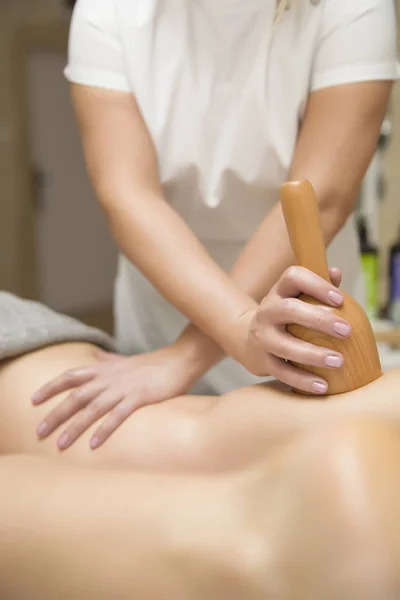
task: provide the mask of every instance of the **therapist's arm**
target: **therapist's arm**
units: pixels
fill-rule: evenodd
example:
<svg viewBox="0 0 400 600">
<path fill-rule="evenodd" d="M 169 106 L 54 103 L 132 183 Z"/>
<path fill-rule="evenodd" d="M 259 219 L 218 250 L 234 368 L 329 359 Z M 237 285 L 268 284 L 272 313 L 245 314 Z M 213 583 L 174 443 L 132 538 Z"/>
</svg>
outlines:
<svg viewBox="0 0 400 600">
<path fill-rule="evenodd" d="M 172 207 L 166 202 L 160 182 L 157 159 L 152 140 L 133 96 L 128 93 L 76 85 L 72 85 L 72 92 L 74 105 L 80 129 L 88 170 L 110 229 L 120 249 L 139 269 L 166 299 L 230 354 L 234 354 L 238 348 L 244 347 L 247 334 L 245 322 L 242 324 L 241 316 L 256 307 L 256 303 L 214 262 L 196 237 Z"/>
<path fill-rule="evenodd" d="M 321 223 L 327 246 L 343 226 L 353 210 L 362 180 L 376 148 L 382 122 L 386 114 L 393 82 L 378 81 L 342 85 L 313 92 L 310 96 L 300 131 L 289 176 L 290 180 L 309 179 L 313 185 L 319 202 Z M 258 302 L 262 300 L 284 271 L 294 261 L 280 205 L 278 202 L 265 218 L 242 252 L 231 272 L 231 276 L 237 285 Z M 197 347 L 199 376 L 224 356 L 216 345 L 191 323 L 181 335 L 181 341 L 194 352 Z"/>
</svg>

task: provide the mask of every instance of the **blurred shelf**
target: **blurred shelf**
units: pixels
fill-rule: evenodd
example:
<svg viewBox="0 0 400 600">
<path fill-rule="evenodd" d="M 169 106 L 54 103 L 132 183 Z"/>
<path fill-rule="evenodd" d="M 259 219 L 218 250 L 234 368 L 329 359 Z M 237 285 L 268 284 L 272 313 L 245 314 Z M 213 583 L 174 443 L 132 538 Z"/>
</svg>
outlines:
<svg viewBox="0 0 400 600">
<path fill-rule="evenodd" d="M 377 343 L 386 344 L 396 346 L 400 346 L 400 328 L 395 328 L 385 331 L 375 331 L 375 336 Z"/>
<path fill-rule="evenodd" d="M 388 321 L 376 321 L 372 323 L 374 331 L 375 336 L 377 343 L 400 347 L 400 326 L 394 325 Z"/>
</svg>

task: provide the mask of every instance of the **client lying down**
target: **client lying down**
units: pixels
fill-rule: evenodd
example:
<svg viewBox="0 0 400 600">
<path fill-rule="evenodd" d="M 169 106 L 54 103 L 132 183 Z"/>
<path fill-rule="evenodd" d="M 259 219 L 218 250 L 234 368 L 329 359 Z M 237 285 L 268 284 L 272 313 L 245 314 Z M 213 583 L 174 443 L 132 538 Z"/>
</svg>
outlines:
<svg viewBox="0 0 400 600">
<path fill-rule="evenodd" d="M 394 600 L 400 596 L 400 524 L 396 514 L 400 499 L 400 434 L 399 371 L 389 372 L 365 388 L 324 401 L 296 397 L 283 385 L 274 383 L 238 390 L 222 397 L 182 397 L 140 409 L 127 419 L 103 446 L 93 452 L 88 444 L 95 425 L 64 453 L 54 444 L 59 431 L 40 441 L 35 432 L 37 422 L 62 400 L 63 394 L 36 408 L 30 401 L 33 392 L 63 371 L 98 362 L 98 348 L 112 349 L 112 342 L 105 335 L 37 306 L 0 293 L 0 311 L 7 310 L 7 336 L 0 373 L 0 597 L 8 600 L 103 599 L 209 599 L 340 600 Z"/>
</svg>

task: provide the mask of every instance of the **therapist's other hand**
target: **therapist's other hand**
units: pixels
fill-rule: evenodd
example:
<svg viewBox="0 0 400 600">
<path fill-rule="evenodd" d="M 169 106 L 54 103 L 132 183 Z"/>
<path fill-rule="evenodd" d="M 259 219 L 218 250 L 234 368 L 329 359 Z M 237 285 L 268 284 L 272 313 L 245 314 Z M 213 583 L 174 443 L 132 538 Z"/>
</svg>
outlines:
<svg viewBox="0 0 400 600">
<path fill-rule="evenodd" d="M 95 449 L 102 445 L 119 426 L 136 410 L 146 405 L 157 403 L 183 394 L 193 385 L 188 375 L 188 370 L 182 358 L 172 345 L 156 351 L 129 357 L 97 350 L 98 364 L 67 371 L 48 383 L 32 396 L 33 405 L 42 404 L 56 395 L 71 390 L 70 394 L 46 416 L 37 429 L 39 437 L 44 438 L 71 419 L 69 424 L 58 439 L 58 447 L 63 450 L 70 446 L 89 428 L 100 419 L 104 418 L 90 440 L 91 448 Z"/>
<path fill-rule="evenodd" d="M 262 376 L 271 375 L 290 386 L 311 394 L 323 394 L 327 392 L 328 386 L 326 381 L 293 366 L 288 361 L 317 367 L 340 368 L 343 363 L 343 357 L 340 353 L 299 340 L 286 331 L 286 327 L 291 324 L 295 324 L 324 333 L 336 338 L 343 339 L 351 335 L 351 328 L 347 321 L 338 317 L 324 307 L 306 303 L 299 299 L 300 294 L 305 294 L 318 300 L 325 305 L 338 308 L 343 302 L 343 296 L 337 288 L 341 280 L 341 273 L 339 269 L 330 269 L 331 284 L 308 270 L 300 267 L 291 267 L 284 274 L 251 317 L 246 362 L 247 368 L 256 375 Z"/>
</svg>

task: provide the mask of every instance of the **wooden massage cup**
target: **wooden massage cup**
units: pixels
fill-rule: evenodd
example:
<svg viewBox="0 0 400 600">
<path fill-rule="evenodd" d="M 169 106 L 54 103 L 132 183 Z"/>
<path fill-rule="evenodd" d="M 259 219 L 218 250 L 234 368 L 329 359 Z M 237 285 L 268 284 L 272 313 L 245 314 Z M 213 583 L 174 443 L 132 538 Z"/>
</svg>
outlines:
<svg viewBox="0 0 400 600">
<path fill-rule="evenodd" d="M 350 295 L 344 293 L 344 304 L 339 308 L 329 307 L 310 297 L 303 295 L 299 298 L 308 303 L 321 306 L 345 319 L 352 327 L 352 334 L 347 339 L 340 339 L 296 325 L 290 325 L 287 329 L 295 337 L 313 344 L 326 347 L 341 353 L 344 359 L 344 365 L 338 369 L 321 368 L 295 364 L 295 366 L 315 374 L 326 380 L 329 386 L 328 395 L 337 394 L 360 388 L 377 379 L 383 374 L 373 331 L 369 320 L 363 309 Z M 324 239 L 320 223 L 318 206 L 313 186 L 307 181 L 285 183 L 281 189 L 281 204 L 291 244 L 297 264 L 310 270 L 330 282 Z"/>
</svg>

